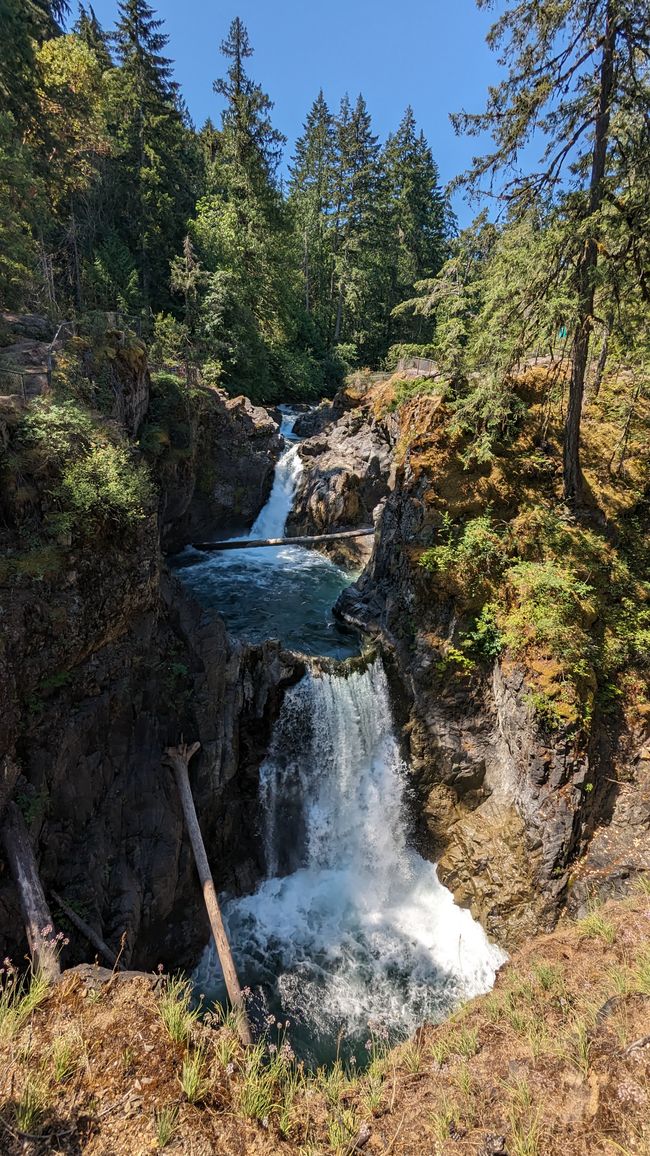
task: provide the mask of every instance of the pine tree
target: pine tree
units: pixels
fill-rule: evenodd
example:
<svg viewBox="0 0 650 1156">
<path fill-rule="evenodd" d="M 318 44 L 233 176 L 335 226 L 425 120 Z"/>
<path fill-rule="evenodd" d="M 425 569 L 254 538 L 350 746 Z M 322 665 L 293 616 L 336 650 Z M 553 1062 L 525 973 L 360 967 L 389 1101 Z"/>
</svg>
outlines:
<svg viewBox="0 0 650 1156">
<path fill-rule="evenodd" d="M 103 72 L 113 66 L 113 62 L 110 49 L 109 39 L 97 18 L 92 5 L 87 8 L 80 3 L 78 19 L 73 29 L 95 56 Z"/>
<path fill-rule="evenodd" d="M 143 307 L 156 309 L 169 302 L 169 272 L 171 260 L 181 247 L 187 218 L 192 210 L 196 163 L 190 131 L 172 74 L 171 63 L 164 53 L 168 38 L 160 30 L 162 26 L 145 0 L 124 0 L 119 6 L 119 19 L 114 37 L 118 67 L 113 74 L 113 116 L 118 155 L 116 167 L 115 232 L 130 248 L 138 271 Z"/>
<path fill-rule="evenodd" d="M 226 100 L 219 132 L 211 126 L 203 131 L 202 142 L 207 162 L 207 193 L 199 202 L 191 234 L 210 283 L 201 310 L 204 354 L 215 363 L 215 371 L 233 388 L 245 389 L 254 396 L 268 396 L 275 363 L 290 340 L 298 290 L 291 219 L 275 180 L 283 138 L 269 120 L 273 102 L 248 75 L 244 66 L 253 53 L 245 26 L 236 18 L 221 49 L 230 64 L 225 77 L 214 82 L 215 92 Z M 234 327 L 231 336 L 222 331 L 227 323 Z"/>
<path fill-rule="evenodd" d="M 612 139 L 618 114 L 630 109 L 647 110 L 647 73 L 650 60 L 650 0 L 564 0 L 560 3 L 518 1 L 509 3 L 489 33 L 488 42 L 501 50 L 501 59 L 508 70 L 506 78 L 490 90 L 486 111 L 477 115 L 461 114 L 454 118 L 456 129 L 474 134 L 492 133 L 494 150 L 475 161 L 468 178 L 473 187 L 505 170 L 506 179 L 502 194 L 516 212 L 525 213 L 540 196 L 548 198 L 564 191 L 568 179 L 574 185 L 567 237 L 571 244 L 577 237 L 580 247 L 574 277 L 576 307 L 572 351 L 572 369 L 564 437 L 564 496 L 569 503 L 579 503 L 583 489 L 580 461 L 580 427 L 594 309 L 603 219 L 609 197 L 612 176 Z M 538 169 L 524 176 L 518 167 L 521 148 L 536 137 L 545 143 Z M 477 0 L 479 8 L 489 7 L 491 0 Z"/>
<path fill-rule="evenodd" d="M 409 105 L 395 134 L 389 136 L 382 154 L 382 177 L 385 205 L 384 253 L 389 271 L 385 305 L 386 346 L 396 337 L 402 340 L 428 339 L 432 333 L 396 320 L 392 311 L 398 303 L 411 295 L 417 282 L 435 277 L 447 256 L 448 242 L 453 220 L 447 200 L 440 187 L 438 168 L 423 133 L 418 134 L 413 109 Z"/>
<path fill-rule="evenodd" d="M 379 180 L 379 140 L 372 131 L 371 118 L 361 93 L 352 109 L 347 96 L 343 98 L 336 128 L 337 161 L 335 166 L 333 232 L 334 275 L 332 279 L 331 300 L 333 323 L 332 340 L 334 344 L 350 340 L 365 354 L 366 335 L 375 300 L 375 280 L 377 269 L 377 200 Z"/>
<path fill-rule="evenodd" d="M 327 331 L 328 292 L 333 270 L 332 251 L 328 235 L 329 225 L 333 210 L 333 189 L 335 154 L 335 129 L 334 122 L 321 89 L 308 114 L 303 133 L 297 141 L 290 171 L 289 198 L 302 251 L 305 308 L 316 320 L 325 335 Z"/>
<path fill-rule="evenodd" d="M 249 181 L 257 177 L 270 182 L 274 181 L 285 139 L 283 135 L 273 127 L 270 118 L 273 103 L 268 96 L 246 73 L 243 63 L 253 55 L 246 27 L 238 16 L 232 21 L 228 36 L 221 44 L 221 52 L 231 62 L 226 77 L 215 80 L 213 87 L 216 94 L 224 98 L 226 105 L 222 115 L 223 145 L 225 158 L 234 164 L 236 175 L 245 174 Z"/>
</svg>

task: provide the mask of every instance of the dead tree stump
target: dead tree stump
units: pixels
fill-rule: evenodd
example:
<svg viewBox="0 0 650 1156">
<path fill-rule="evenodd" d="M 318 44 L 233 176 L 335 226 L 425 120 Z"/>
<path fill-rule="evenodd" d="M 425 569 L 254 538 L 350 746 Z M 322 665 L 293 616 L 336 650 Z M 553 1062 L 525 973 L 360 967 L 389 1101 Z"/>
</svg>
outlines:
<svg viewBox="0 0 650 1156">
<path fill-rule="evenodd" d="M 167 748 L 166 755 L 175 775 L 184 816 L 188 831 L 210 924 L 230 1001 L 239 1014 L 239 1033 L 242 1043 L 247 1046 L 252 1044 L 252 1034 L 230 946 L 224 925 L 190 786 L 188 769 L 190 760 L 200 747 L 200 742 L 190 745 L 182 743 L 178 746 Z"/>
<path fill-rule="evenodd" d="M 52 919 L 41 883 L 34 853 L 23 817 L 15 803 L 10 802 L 6 807 L 1 830 L 2 843 L 6 859 L 17 888 L 28 942 L 34 968 L 41 972 L 52 982 L 58 979 L 61 973 L 57 952 L 48 935 L 43 934 L 45 928 L 52 929 Z"/>
</svg>

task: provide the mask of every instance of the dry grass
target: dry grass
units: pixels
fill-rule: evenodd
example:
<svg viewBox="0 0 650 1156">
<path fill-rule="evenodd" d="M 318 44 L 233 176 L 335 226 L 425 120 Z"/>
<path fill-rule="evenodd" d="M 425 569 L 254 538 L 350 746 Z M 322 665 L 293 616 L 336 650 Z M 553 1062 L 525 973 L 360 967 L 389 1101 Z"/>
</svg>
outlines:
<svg viewBox="0 0 650 1156">
<path fill-rule="evenodd" d="M 487 1136 L 505 1136 L 508 1156 L 648 1156 L 650 1145 L 650 898 L 643 893 L 593 912 L 608 925 L 605 935 L 593 923 L 571 925 L 531 943 L 503 970 L 492 993 L 471 1003 L 444 1025 L 421 1028 L 414 1040 L 373 1058 L 369 1071 L 359 1076 L 339 1065 L 311 1076 L 262 1044 L 244 1054 L 229 1021 L 188 1022 L 175 1040 L 168 1035 L 170 986 L 157 993 L 148 977 L 121 982 L 117 976 L 92 997 L 79 977 L 71 974 L 0 1043 L 0 1151 L 3 1156 L 59 1154 L 63 1156 L 141 1156 L 163 1150 L 182 1156 L 351 1155 L 359 1142 L 366 1153 L 399 1156 L 473 1156 L 488 1151 Z M 177 992 L 182 1014 L 184 988 Z"/>
</svg>

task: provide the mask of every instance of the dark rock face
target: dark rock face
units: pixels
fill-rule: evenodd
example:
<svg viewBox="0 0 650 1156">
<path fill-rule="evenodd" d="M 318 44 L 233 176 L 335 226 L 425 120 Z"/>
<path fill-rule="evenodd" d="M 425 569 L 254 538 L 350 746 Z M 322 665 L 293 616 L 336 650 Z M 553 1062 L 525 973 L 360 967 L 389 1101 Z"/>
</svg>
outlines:
<svg viewBox="0 0 650 1156">
<path fill-rule="evenodd" d="M 132 340 L 128 348 L 117 348 L 111 351 L 111 388 L 115 399 L 111 415 L 126 431 L 130 437 L 135 437 L 147 411 L 149 400 L 151 383 L 145 344 Z"/>
<path fill-rule="evenodd" d="M 160 557 L 160 518 L 155 513 L 111 541 L 81 539 L 57 550 L 54 568 L 38 579 L 10 568 L 0 569 L 0 773 L 15 763 L 21 771 L 13 794 L 27 821 L 46 894 L 56 890 L 117 951 L 126 932 L 124 961 L 141 968 L 191 966 L 209 937 L 201 898 L 171 771 L 162 764 L 165 747 L 185 736 L 202 742 L 189 774 L 218 888 L 240 892 L 253 887 L 264 866 L 257 836 L 257 774 L 285 688 L 303 674 L 302 660 L 281 651 L 277 642 L 248 647 L 228 637 L 223 622 L 203 612 L 168 575 Z M 188 541 L 200 530 L 216 535 L 252 521 L 265 499 L 281 443 L 274 420 L 242 398 L 231 401 L 217 393 L 197 421 L 191 456 L 161 479 L 161 508 L 169 540 Z M 117 415 L 131 435 L 140 424 L 148 396 L 149 373 L 141 350 L 135 347 L 111 359 Z M 0 858 L 0 955 L 20 960 L 25 952 L 15 886 Z M 92 948 L 73 932 L 64 963 L 92 958 Z M 202 485 L 201 472 L 209 467 L 209 485 Z M 7 424 L 5 443 L 9 446 L 13 425 Z M 18 532 L 12 550 L 23 547 Z"/>
<path fill-rule="evenodd" d="M 191 769 L 197 807 L 219 887 L 239 891 L 251 887 L 263 869 L 256 839 L 257 772 L 285 686 L 301 674 L 300 663 L 273 643 L 248 648 L 228 638 L 221 620 L 210 620 L 155 563 L 155 534 L 150 526 L 127 553 L 104 558 L 91 577 L 91 563 L 83 562 L 48 592 L 46 605 L 35 605 L 34 592 L 20 589 L 2 600 L 6 629 L 0 665 L 0 691 L 8 708 L 2 719 L 2 749 L 19 763 L 22 773 L 15 792 L 35 843 L 44 888 L 58 890 L 117 951 L 122 933 L 127 932 L 126 961 L 138 967 L 191 964 L 208 938 L 201 897 L 185 836 L 172 774 L 160 762 L 166 745 L 177 741 L 181 733 L 198 737 L 203 746 Z M 20 958 L 21 925 L 13 884 L 3 874 L 0 889 L 0 952 Z M 88 945 L 73 937 L 73 958 L 86 958 Z"/>
<path fill-rule="evenodd" d="M 374 512 L 387 495 L 390 487 L 394 438 L 394 425 L 391 420 L 376 421 L 369 412 L 359 408 L 339 416 L 331 425 L 323 421 L 321 431 L 303 442 L 299 448 L 304 470 L 287 527 L 289 535 L 323 533 L 372 525 Z M 357 562 L 368 558 L 367 538 L 336 546 L 332 556 L 339 562 Z M 323 406 L 304 419 L 319 415 Z M 297 422 L 294 428 L 300 433 L 304 427 Z"/>
<path fill-rule="evenodd" d="M 265 408 L 255 406 L 245 397 L 230 399 L 221 391 L 210 390 L 203 415 L 195 425 L 191 457 L 163 473 L 160 514 L 163 546 L 167 552 L 175 552 L 186 544 L 219 536 L 224 537 L 250 528 L 270 493 L 275 462 L 282 451 L 283 443 L 277 422 Z"/>
</svg>

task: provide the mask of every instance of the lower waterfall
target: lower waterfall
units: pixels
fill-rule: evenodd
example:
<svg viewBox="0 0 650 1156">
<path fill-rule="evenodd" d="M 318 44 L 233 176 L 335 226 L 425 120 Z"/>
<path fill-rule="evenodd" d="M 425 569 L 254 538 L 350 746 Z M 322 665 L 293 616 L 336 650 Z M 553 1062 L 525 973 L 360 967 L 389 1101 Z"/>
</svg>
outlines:
<svg viewBox="0 0 650 1156">
<path fill-rule="evenodd" d="M 393 728 L 386 677 L 379 659 L 364 671 L 338 674 L 312 672 L 287 693 L 259 779 L 267 878 L 254 894 L 226 902 L 224 913 L 242 982 L 252 989 L 252 1014 L 289 1017 L 292 1046 L 309 1062 L 326 1062 L 339 1053 L 362 1055 L 371 1022 L 383 1025 L 393 1039 L 408 1036 L 425 1020 L 439 1020 L 463 1000 L 489 989 L 506 955 L 488 941 L 483 930 L 439 882 L 435 867 L 409 846 L 405 770 Z M 219 970 L 213 946 L 208 948 L 194 978 L 201 992 L 218 994 Z"/>
</svg>

